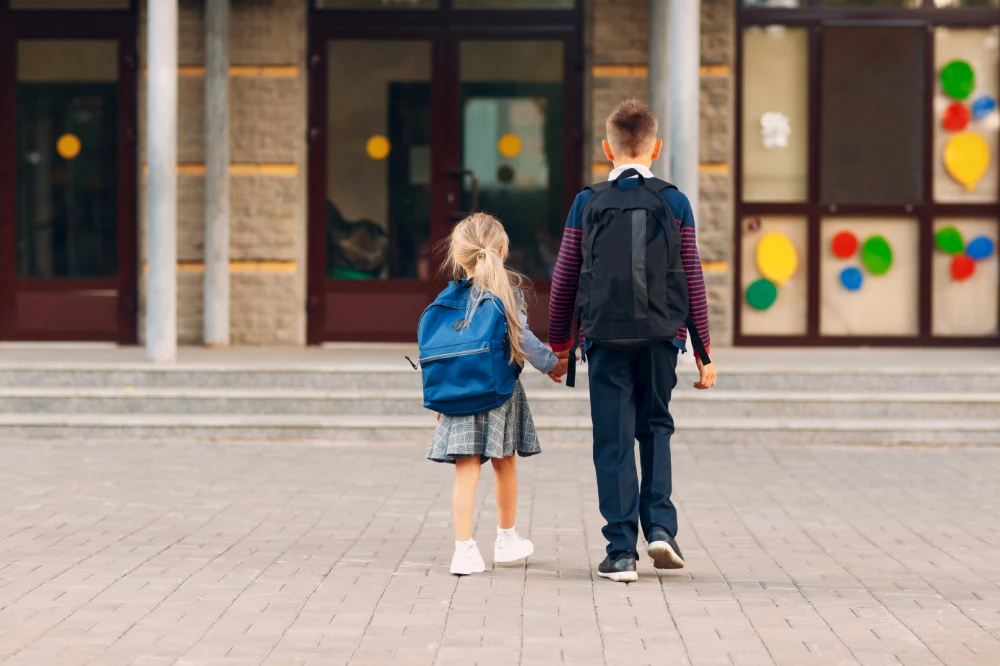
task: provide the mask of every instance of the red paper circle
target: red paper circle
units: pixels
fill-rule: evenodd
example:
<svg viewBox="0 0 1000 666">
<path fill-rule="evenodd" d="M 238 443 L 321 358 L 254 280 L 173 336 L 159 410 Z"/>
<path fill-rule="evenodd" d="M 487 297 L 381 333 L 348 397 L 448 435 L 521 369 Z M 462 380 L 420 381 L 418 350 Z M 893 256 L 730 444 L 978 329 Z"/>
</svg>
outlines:
<svg viewBox="0 0 1000 666">
<path fill-rule="evenodd" d="M 963 104 L 958 102 L 954 102 L 947 107 L 942 117 L 942 125 L 944 129 L 953 132 L 959 132 L 965 129 L 971 118 L 971 111 Z"/>
<path fill-rule="evenodd" d="M 975 263 L 973 259 L 963 253 L 954 257 L 951 264 L 951 272 L 953 280 L 958 281 L 963 281 L 971 277 L 975 270 Z"/>
<path fill-rule="evenodd" d="M 847 259 L 854 255 L 857 250 L 859 242 L 857 238 L 851 231 L 841 231 L 833 237 L 831 247 L 835 256 L 841 259 Z"/>
</svg>

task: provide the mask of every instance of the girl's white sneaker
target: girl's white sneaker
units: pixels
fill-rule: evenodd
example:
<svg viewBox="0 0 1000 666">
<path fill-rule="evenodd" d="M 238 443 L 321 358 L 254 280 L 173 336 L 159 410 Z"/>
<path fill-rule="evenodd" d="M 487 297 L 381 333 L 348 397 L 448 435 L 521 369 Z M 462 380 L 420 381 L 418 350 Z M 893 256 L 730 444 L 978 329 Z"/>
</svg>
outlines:
<svg viewBox="0 0 1000 666">
<path fill-rule="evenodd" d="M 517 561 L 525 558 L 533 554 L 534 548 L 531 541 L 522 537 L 515 532 L 512 537 L 505 537 L 499 536 L 495 542 L 494 559 L 495 563 L 508 563 Z"/>
<path fill-rule="evenodd" d="M 475 573 L 480 573 L 485 571 L 485 563 L 474 541 L 470 546 L 457 546 L 451 563 L 450 572 L 456 575 L 467 575 Z"/>
</svg>

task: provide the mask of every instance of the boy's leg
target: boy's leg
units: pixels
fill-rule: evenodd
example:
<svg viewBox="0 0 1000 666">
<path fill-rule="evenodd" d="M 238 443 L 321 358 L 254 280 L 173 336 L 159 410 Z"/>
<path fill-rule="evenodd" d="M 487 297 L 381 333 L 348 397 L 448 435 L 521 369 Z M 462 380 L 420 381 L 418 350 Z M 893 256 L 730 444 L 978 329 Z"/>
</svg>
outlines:
<svg viewBox="0 0 1000 666">
<path fill-rule="evenodd" d="M 665 529 L 672 537 L 676 535 L 678 527 L 676 510 L 670 498 L 672 490 L 672 480 L 670 440 L 674 430 L 674 423 L 669 411 L 670 396 L 677 383 L 676 368 L 678 351 L 672 342 L 664 342 L 642 350 L 637 360 L 635 393 L 637 405 L 636 437 L 639 442 L 642 477 L 640 489 L 640 519 L 643 532 L 647 537 L 652 526 L 657 525 Z"/>
<path fill-rule="evenodd" d="M 607 554 L 635 553 L 637 544 L 639 488 L 635 463 L 635 406 L 633 370 L 634 352 L 611 349 L 594 345 L 588 353 L 590 395 L 594 440 L 593 457 L 596 470 L 600 510 L 607 523 L 602 531 L 609 543 Z"/>
</svg>

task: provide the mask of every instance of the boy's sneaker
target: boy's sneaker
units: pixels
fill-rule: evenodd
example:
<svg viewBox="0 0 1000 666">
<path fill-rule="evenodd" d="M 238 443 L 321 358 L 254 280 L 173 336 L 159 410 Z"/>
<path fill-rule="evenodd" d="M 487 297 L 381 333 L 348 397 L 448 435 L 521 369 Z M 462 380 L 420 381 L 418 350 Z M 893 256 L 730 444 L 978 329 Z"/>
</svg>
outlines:
<svg viewBox="0 0 1000 666">
<path fill-rule="evenodd" d="M 598 570 L 599 577 L 607 578 L 616 582 L 633 582 L 637 581 L 636 562 L 636 556 L 631 553 L 626 553 L 613 558 L 610 554 L 600 563 Z"/>
<path fill-rule="evenodd" d="M 662 527 L 654 526 L 650 531 L 647 539 L 648 543 L 647 552 L 651 558 L 655 569 L 679 569 L 684 567 L 684 561 L 680 550 L 675 540 Z"/>
<path fill-rule="evenodd" d="M 469 545 L 457 545 L 451 564 L 450 573 L 457 575 L 467 575 L 475 573 L 480 573 L 485 571 L 485 564 L 479 550 L 474 541 Z"/>
<path fill-rule="evenodd" d="M 495 563 L 511 563 L 525 558 L 533 554 L 534 548 L 531 541 L 523 538 L 515 532 L 512 536 L 498 536 L 495 543 L 494 556 Z"/>
</svg>

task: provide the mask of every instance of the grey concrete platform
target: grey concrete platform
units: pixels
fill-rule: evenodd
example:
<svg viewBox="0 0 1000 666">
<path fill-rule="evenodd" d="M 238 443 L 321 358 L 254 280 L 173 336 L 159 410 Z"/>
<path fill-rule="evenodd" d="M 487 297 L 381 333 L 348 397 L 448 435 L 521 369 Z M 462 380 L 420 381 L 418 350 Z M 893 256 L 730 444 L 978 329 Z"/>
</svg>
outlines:
<svg viewBox="0 0 1000 666">
<path fill-rule="evenodd" d="M 0 449 L 0 664 L 39 666 L 281 666 L 371 664 L 788 665 L 996 665 L 1000 654 L 1000 449 L 674 446 L 675 491 L 686 570 L 657 573 L 643 558 L 638 583 L 625 586 L 594 577 L 604 548 L 589 449 L 543 441 L 544 454 L 518 462 L 520 482 L 518 529 L 535 541 L 536 553 L 525 565 L 493 567 L 490 547 L 495 525 L 492 472 L 486 466 L 477 495 L 475 537 L 483 547 L 488 571 L 459 579 L 447 573 L 453 543 L 450 521 L 451 467 L 423 460 L 424 446 L 395 444 L 279 445 L 4 440 Z"/>
</svg>

